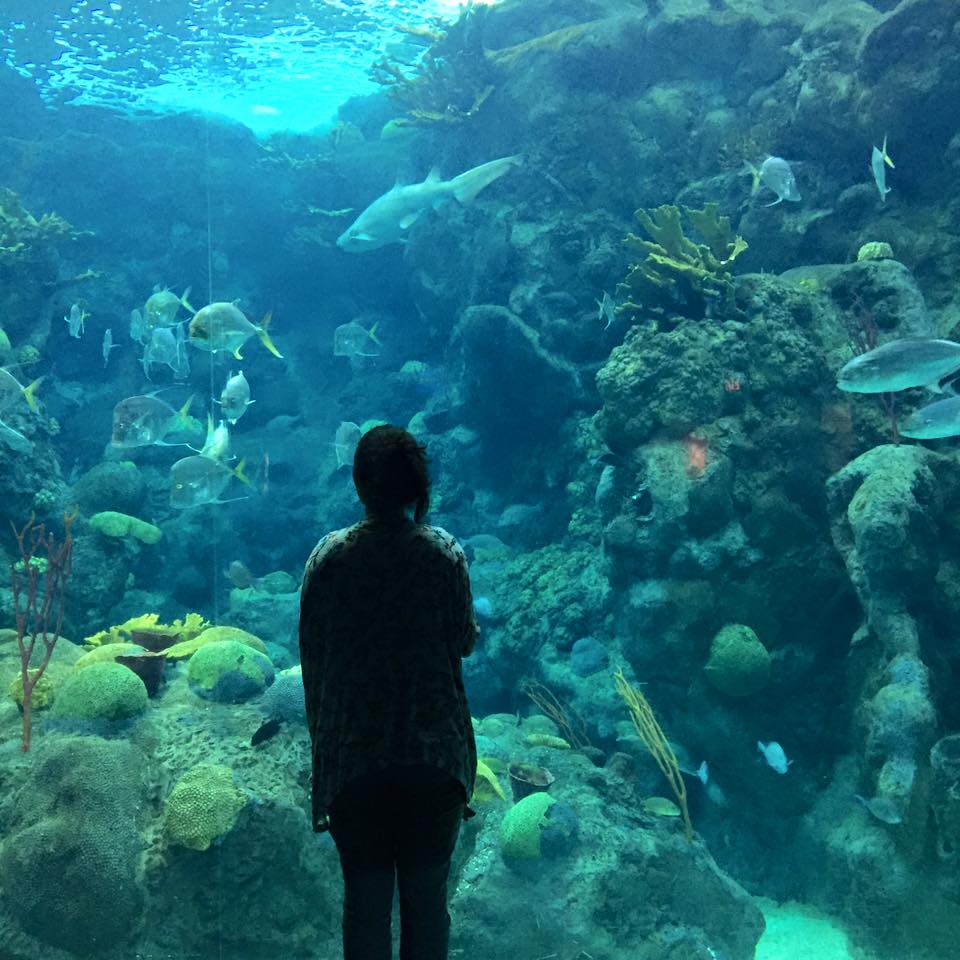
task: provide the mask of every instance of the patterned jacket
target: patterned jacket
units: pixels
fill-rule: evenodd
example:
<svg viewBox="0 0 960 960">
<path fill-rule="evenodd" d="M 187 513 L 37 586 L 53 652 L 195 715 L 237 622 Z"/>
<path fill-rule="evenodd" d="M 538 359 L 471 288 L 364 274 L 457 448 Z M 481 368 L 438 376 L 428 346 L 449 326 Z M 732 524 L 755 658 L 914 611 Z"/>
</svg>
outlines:
<svg viewBox="0 0 960 960">
<path fill-rule="evenodd" d="M 471 654 L 478 632 L 474 613 L 466 558 L 455 538 L 445 531 L 404 518 L 398 521 L 364 521 L 326 535 L 316 546 L 307 562 L 301 593 L 299 638 L 307 716 L 313 749 L 312 811 L 314 831 L 324 831 L 331 802 L 349 780 L 390 764 L 430 764 L 446 771 L 461 782 L 470 798 L 476 774 L 476 746 L 462 678 L 461 658 Z"/>
</svg>

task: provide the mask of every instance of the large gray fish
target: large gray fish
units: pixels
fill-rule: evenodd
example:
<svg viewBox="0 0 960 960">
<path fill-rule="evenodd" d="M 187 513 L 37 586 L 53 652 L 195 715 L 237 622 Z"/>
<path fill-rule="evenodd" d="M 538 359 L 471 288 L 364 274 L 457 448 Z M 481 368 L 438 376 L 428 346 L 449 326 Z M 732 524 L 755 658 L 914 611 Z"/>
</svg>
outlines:
<svg viewBox="0 0 960 960">
<path fill-rule="evenodd" d="M 140 395 L 127 398 L 117 403 L 113 412 L 113 425 L 111 443 L 115 448 L 130 449 L 153 445 L 184 445 L 164 443 L 165 437 L 173 432 L 194 430 L 195 424 L 189 415 L 192 396 L 177 410 L 154 395 Z"/>
<path fill-rule="evenodd" d="M 260 325 L 253 324 L 244 314 L 235 303 L 215 302 L 204 307 L 195 314 L 189 325 L 189 340 L 196 347 L 211 352 L 228 351 L 237 359 L 242 359 L 240 348 L 254 335 L 258 336 L 265 347 L 276 357 L 283 358 L 270 338 L 268 332 L 273 312 L 268 312 Z"/>
<path fill-rule="evenodd" d="M 202 455 L 195 455 L 178 460 L 171 468 L 170 477 L 171 482 L 170 497 L 171 506 L 178 509 L 184 509 L 205 504 L 215 504 L 231 502 L 220 497 L 234 476 L 247 486 L 250 482 L 244 472 L 245 461 L 241 460 L 234 469 L 219 461 Z"/>
<path fill-rule="evenodd" d="M 762 187 L 766 187 L 777 194 L 777 199 L 767 204 L 767 206 L 775 205 L 785 200 L 793 202 L 797 202 L 802 199 L 797 187 L 792 169 L 788 161 L 780 157 L 768 156 L 758 169 L 748 162 L 747 166 L 753 178 L 752 195 L 757 194 Z"/>
<path fill-rule="evenodd" d="M 936 390 L 939 382 L 960 369 L 960 343 L 932 338 L 906 338 L 892 341 L 853 358 L 838 372 L 838 388 L 844 391 L 858 393 L 884 393 L 925 386 Z"/>
<path fill-rule="evenodd" d="M 432 169 L 422 183 L 394 186 L 390 191 L 373 201 L 337 240 L 337 245 L 347 252 L 359 252 L 376 249 L 389 244 L 404 241 L 408 230 L 426 210 L 436 207 L 452 197 L 462 204 L 469 204 L 487 186 L 522 162 L 522 157 L 515 155 L 491 161 L 466 171 L 448 181 L 441 180 L 437 168 Z"/>
<path fill-rule="evenodd" d="M 960 396 L 955 396 L 929 404 L 911 413 L 899 427 L 899 433 L 903 436 L 915 439 L 938 439 L 956 436 L 960 436 Z"/>
</svg>

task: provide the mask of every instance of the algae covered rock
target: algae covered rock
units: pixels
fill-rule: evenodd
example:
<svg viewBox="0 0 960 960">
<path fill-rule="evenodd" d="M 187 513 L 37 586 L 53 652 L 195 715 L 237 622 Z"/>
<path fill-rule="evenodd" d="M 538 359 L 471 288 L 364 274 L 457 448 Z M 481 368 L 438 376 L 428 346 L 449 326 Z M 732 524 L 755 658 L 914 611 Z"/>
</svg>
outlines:
<svg viewBox="0 0 960 960">
<path fill-rule="evenodd" d="M 191 689 L 201 697 L 223 703 L 236 703 L 244 701 L 264 691 L 274 680 L 274 668 L 270 658 L 244 643 L 234 640 L 224 640 L 202 646 L 188 661 L 188 680 Z"/>
<path fill-rule="evenodd" d="M 53 716 L 92 721 L 98 720 L 117 721 L 125 720 L 136 716 L 145 710 L 148 704 L 148 694 L 142 680 L 128 668 L 115 662 L 92 663 L 83 669 L 72 672 L 65 680 L 58 692 L 52 711 Z"/>
<path fill-rule="evenodd" d="M 207 850 L 213 842 L 227 833 L 232 829 L 240 812 L 246 804 L 246 795 L 235 786 L 231 769 L 222 765 L 206 764 L 195 767 L 184 775 L 173 788 L 167 799 L 164 814 L 164 833 L 168 843 L 199 851 Z"/>
<path fill-rule="evenodd" d="M 107 461 L 97 464 L 79 478 L 73 486 L 73 495 L 84 514 L 91 515 L 104 511 L 116 511 L 127 514 L 135 514 L 142 508 L 146 494 L 146 484 L 138 467 L 132 461 Z"/>
<path fill-rule="evenodd" d="M 737 697 L 746 696 L 758 692 L 766 686 L 770 672 L 770 658 L 769 653 L 751 628 L 742 624 L 728 624 L 717 633 L 712 642 L 709 659 L 704 669 L 707 678 L 714 687 L 727 695 Z"/>
<path fill-rule="evenodd" d="M 40 740 L 31 756 L 35 764 L 14 800 L 18 813 L 0 846 L 0 876 L 17 880 L 3 885 L 4 914 L 41 942 L 68 951 L 73 956 L 102 956 L 137 932 L 145 903 L 141 864 L 144 843 L 137 813 L 146 809 L 144 756 L 128 742 L 88 736 L 59 737 Z M 9 935 L 9 920 L 5 920 L 5 940 Z"/>
</svg>

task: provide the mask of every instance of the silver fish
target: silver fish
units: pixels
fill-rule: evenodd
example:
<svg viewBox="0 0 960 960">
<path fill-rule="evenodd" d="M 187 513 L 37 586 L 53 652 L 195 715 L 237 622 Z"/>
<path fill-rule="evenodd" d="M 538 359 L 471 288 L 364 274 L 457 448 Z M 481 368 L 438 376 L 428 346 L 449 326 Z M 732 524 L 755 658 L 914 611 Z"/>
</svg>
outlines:
<svg viewBox="0 0 960 960">
<path fill-rule="evenodd" d="M 932 338 L 905 338 L 889 342 L 851 359 L 838 373 L 838 388 L 846 392 L 861 393 L 884 393 L 924 386 L 936 389 L 938 382 L 960 369 L 960 343 Z"/>
<path fill-rule="evenodd" d="M 146 326 L 145 321 L 139 309 L 135 309 L 130 312 L 129 325 L 130 338 L 137 342 L 142 342 L 146 332 Z"/>
<path fill-rule="evenodd" d="M 756 194 L 763 186 L 777 193 L 777 198 L 766 206 L 776 205 L 784 200 L 793 202 L 800 201 L 801 196 L 797 188 L 795 178 L 789 162 L 781 157 L 768 156 L 763 162 L 758 170 L 751 165 L 748 165 L 753 178 L 752 194 Z"/>
<path fill-rule="evenodd" d="M 113 343 L 112 332 L 111 328 L 107 328 L 104 333 L 102 345 L 102 354 L 105 368 L 107 366 L 111 350 L 119 346 L 119 344 Z"/>
<path fill-rule="evenodd" d="M 21 433 L 8 425 L 0 421 L 0 440 L 12 449 L 14 452 L 23 454 L 30 453 L 34 448 L 34 444 Z"/>
<path fill-rule="evenodd" d="M 615 300 L 604 290 L 602 300 L 596 300 L 598 307 L 598 320 L 606 320 L 604 330 L 608 329 L 615 320 Z"/>
<path fill-rule="evenodd" d="M 858 802 L 874 817 L 881 822 L 891 825 L 896 825 L 902 823 L 903 817 L 895 802 L 889 798 L 880 796 L 867 799 L 859 795 L 854 795 L 854 799 Z"/>
<path fill-rule="evenodd" d="M 68 325 L 69 334 L 71 337 L 79 339 L 85 328 L 85 319 L 90 315 L 80 308 L 78 304 L 74 303 L 71 307 L 69 315 L 63 318 Z"/>
<path fill-rule="evenodd" d="M 245 412 L 247 407 L 254 402 L 250 397 L 250 388 L 242 370 L 228 378 L 222 391 L 219 401 L 223 415 L 231 424 L 235 424 Z"/>
<path fill-rule="evenodd" d="M 153 327 L 145 347 L 142 362 L 145 374 L 150 379 L 150 367 L 166 365 L 173 371 L 175 378 L 182 379 L 189 374 L 189 364 L 183 334 L 183 324 L 174 330 L 168 327 Z"/>
<path fill-rule="evenodd" d="M 448 181 L 442 180 L 437 169 L 432 169 L 424 181 L 416 184 L 397 185 L 370 204 L 337 240 L 337 246 L 348 252 L 359 252 L 376 249 L 392 243 L 403 242 L 410 228 L 426 210 L 436 207 L 451 197 L 463 204 L 469 204 L 487 186 L 523 161 L 517 154 L 491 161 L 466 171 Z"/>
<path fill-rule="evenodd" d="M 374 323 L 372 327 L 368 330 L 355 320 L 336 327 L 334 334 L 334 356 L 360 357 L 378 357 L 381 343 L 376 334 L 378 323 Z"/>
<path fill-rule="evenodd" d="M 187 310 L 192 314 L 196 312 L 190 304 L 188 298 L 191 290 L 189 286 L 180 297 L 175 294 L 167 288 L 155 290 L 145 303 L 143 317 L 146 329 L 151 330 L 158 327 L 174 326 L 177 322 L 176 318 L 181 307 Z"/>
<path fill-rule="evenodd" d="M 231 502 L 220 498 L 234 476 L 248 486 L 249 480 L 244 473 L 245 461 L 243 460 L 233 469 L 218 461 L 202 455 L 195 455 L 178 460 L 171 468 L 170 477 L 171 482 L 170 497 L 171 507 L 182 509 L 205 504 L 214 504 Z"/>
<path fill-rule="evenodd" d="M 350 422 L 341 422 L 336 432 L 333 444 L 337 461 L 337 470 L 345 465 L 350 466 L 353 462 L 353 458 L 362 435 L 360 427 L 356 423 Z"/>
<path fill-rule="evenodd" d="M 956 436 L 960 436 L 960 396 L 955 396 L 929 404 L 911 413 L 899 427 L 900 435 L 915 439 L 938 439 Z"/>
<path fill-rule="evenodd" d="M 895 165 L 887 152 L 887 139 L 885 135 L 881 150 L 874 145 L 872 151 L 870 166 L 874 181 L 880 194 L 881 201 L 885 203 L 885 197 L 891 191 L 886 185 L 886 166 L 895 169 Z"/>
</svg>

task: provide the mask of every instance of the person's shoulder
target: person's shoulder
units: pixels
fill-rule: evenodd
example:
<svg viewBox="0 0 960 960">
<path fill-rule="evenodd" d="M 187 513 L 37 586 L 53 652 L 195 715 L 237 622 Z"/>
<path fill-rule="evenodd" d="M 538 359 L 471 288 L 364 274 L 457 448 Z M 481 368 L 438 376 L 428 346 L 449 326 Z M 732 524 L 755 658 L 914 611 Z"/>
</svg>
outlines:
<svg viewBox="0 0 960 960">
<path fill-rule="evenodd" d="M 350 543 L 353 538 L 357 524 L 329 532 L 320 539 L 311 553 L 306 565 L 307 574 L 315 571 L 340 550 Z"/>
<path fill-rule="evenodd" d="M 424 524 L 419 527 L 420 535 L 452 559 L 459 561 L 466 559 L 464 552 L 456 537 L 441 527 Z"/>
</svg>

